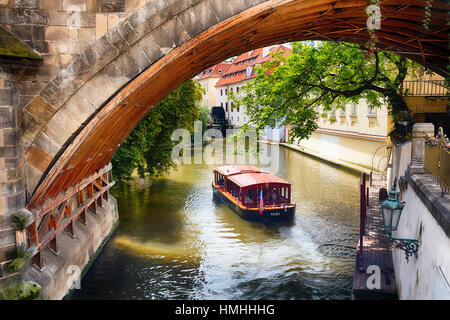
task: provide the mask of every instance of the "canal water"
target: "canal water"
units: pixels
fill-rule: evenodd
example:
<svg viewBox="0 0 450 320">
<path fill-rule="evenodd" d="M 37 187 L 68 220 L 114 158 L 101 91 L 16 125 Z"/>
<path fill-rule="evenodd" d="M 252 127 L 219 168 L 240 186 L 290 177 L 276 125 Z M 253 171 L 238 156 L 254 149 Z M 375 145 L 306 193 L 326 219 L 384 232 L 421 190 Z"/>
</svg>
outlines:
<svg viewBox="0 0 450 320">
<path fill-rule="evenodd" d="M 295 221 L 289 225 L 264 225 L 243 220 L 228 207 L 214 202 L 211 186 L 213 165 L 182 165 L 161 178 L 116 185 L 111 192 L 117 198 L 121 223 L 82 281 L 80 290 L 75 290 L 70 299 L 350 299 L 354 263 L 359 227 L 358 175 L 349 172 L 284 147 L 280 147 L 277 175 L 292 183 L 292 199 L 297 204 Z"/>
</svg>

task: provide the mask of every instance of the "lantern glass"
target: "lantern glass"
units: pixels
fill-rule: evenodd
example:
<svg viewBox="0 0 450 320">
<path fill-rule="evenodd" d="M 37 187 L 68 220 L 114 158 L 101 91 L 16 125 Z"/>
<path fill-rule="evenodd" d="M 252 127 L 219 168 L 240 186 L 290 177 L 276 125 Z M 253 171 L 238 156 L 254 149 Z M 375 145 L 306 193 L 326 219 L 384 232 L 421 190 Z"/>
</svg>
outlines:
<svg viewBox="0 0 450 320">
<path fill-rule="evenodd" d="M 382 207 L 383 222 L 385 230 L 390 230 L 390 228 L 392 212 L 390 208 L 386 208 Z"/>
<path fill-rule="evenodd" d="M 398 226 L 402 210 L 402 208 L 392 209 L 392 220 L 391 231 L 396 231 Z"/>
<path fill-rule="evenodd" d="M 397 196 L 394 185 L 392 189 L 389 193 L 389 198 L 380 203 L 382 212 L 384 228 L 390 233 L 397 230 L 403 206 L 404 205 L 397 200 Z"/>
</svg>

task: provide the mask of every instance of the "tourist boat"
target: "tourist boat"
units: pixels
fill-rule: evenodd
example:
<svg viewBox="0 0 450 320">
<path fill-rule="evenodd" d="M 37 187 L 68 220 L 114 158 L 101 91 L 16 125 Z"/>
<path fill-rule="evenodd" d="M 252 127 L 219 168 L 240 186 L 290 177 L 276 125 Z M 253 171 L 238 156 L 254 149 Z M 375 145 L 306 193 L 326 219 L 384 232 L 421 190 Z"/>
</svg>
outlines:
<svg viewBox="0 0 450 320">
<path fill-rule="evenodd" d="M 212 184 L 214 198 L 223 202 L 243 218 L 247 220 L 256 221 L 278 221 L 289 220 L 293 218 L 295 214 L 295 204 L 291 202 L 291 184 L 280 178 L 258 168 L 252 166 L 242 165 L 226 165 L 214 169 L 214 180 Z"/>
</svg>

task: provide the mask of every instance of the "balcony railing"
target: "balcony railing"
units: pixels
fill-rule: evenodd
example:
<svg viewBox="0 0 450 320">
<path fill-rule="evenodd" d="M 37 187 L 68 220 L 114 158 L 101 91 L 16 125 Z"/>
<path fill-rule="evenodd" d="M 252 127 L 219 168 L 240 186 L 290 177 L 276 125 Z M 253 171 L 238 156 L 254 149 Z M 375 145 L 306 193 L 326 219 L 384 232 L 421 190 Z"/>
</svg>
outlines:
<svg viewBox="0 0 450 320">
<path fill-rule="evenodd" d="M 446 86 L 445 80 L 408 80 L 404 81 L 400 89 L 401 94 L 407 96 L 449 96 L 449 88 L 447 84 Z"/>
<path fill-rule="evenodd" d="M 436 183 L 439 184 L 442 190 L 442 196 L 449 192 L 450 182 L 450 142 L 448 138 L 444 135 L 442 128 L 439 128 L 437 137 L 426 137 L 425 150 L 425 163 L 424 165 L 427 172 L 432 175 L 433 178 Z"/>
</svg>

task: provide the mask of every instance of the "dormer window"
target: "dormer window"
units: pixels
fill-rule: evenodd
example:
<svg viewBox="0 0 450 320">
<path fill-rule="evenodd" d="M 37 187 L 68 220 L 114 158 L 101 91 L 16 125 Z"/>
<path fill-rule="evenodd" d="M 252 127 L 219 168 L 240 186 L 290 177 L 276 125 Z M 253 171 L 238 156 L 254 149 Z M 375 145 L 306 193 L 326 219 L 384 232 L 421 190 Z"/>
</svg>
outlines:
<svg viewBox="0 0 450 320">
<path fill-rule="evenodd" d="M 249 66 L 246 70 L 246 76 L 249 77 L 251 76 L 252 72 L 252 68 L 250 67 Z"/>
</svg>

